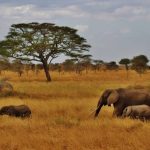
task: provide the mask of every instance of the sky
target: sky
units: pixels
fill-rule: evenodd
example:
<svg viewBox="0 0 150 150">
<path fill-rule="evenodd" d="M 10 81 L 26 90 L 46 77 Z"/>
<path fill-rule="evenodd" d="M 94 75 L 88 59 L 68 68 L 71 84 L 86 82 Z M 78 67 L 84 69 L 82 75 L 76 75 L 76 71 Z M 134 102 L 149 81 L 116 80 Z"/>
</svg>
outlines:
<svg viewBox="0 0 150 150">
<path fill-rule="evenodd" d="M 0 0 L 0 40 L 3 40 L 7 34 L 11 25 L 15 23 L 44 22 L 55 23 L 56 25 L 72 27 L 78 29 L 78 33 L 82 36 L 87 39 L 87 42 L 93 47 L 89 50 L 91 55 L 92 53 L 93 59 L 98 59 L 106 61 L 118 61 L 122 58 L 132 58 L 135 56 L 142 54 L 146 55 L 150 60 L 150 0 Z M 56 61 L 60 61 L 64 58 L 60 58 Z"/>
</svg>

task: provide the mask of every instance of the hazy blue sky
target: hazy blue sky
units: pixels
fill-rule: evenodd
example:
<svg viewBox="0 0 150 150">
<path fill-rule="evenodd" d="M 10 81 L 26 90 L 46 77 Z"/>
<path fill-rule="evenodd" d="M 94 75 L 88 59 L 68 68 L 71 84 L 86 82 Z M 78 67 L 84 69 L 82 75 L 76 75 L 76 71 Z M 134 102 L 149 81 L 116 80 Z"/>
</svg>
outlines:
<svg viewBox="0 0 150 150">
<path fill-rule="evenodd" d="M 15 23 L 28 22 L 48 22 L 55 23 L 58 25 L 63 25 L 73 27 L 78 29 L 80 34 L 86 38 L 88 42 L 92 47 L 90 52 L 95 59 L 101 59 L 107 61 L 117 60 L 117 62 L 121 58 L 127 57 L 131 58 L 136 55 L 143 54 L 147 55 L 150 60 L 150 0 L 0 0 L 0 39 L 3 39 L 7 33 L 11 24 Z"/>
</svg>

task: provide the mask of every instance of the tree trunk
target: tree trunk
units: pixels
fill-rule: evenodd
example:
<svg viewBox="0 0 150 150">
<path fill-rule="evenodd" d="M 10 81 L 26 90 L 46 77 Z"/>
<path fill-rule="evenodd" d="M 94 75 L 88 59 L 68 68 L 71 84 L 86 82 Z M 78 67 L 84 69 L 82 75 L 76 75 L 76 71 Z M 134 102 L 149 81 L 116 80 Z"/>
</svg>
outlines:
<svg viewBox="0 0 150 150">
<path fill-rule="evenodd" d="M 126 72 L 127 80 L 129 75 L 128 72 L 129 69 L 128 64 L 125 64 Z"/>
<path fill-rule="evenodd" d="M 48 82 L 52 81 L 51 80 L 51 77 L 49 72 L 49 68 L 47 62 L 44 60 L 42 60 L 44 71 Z"/>
<path fill-rule="evenodd" d="M 128 72 L 129 69 L 128 64 L 125 64 L 125 67 Z"/>
</svg>

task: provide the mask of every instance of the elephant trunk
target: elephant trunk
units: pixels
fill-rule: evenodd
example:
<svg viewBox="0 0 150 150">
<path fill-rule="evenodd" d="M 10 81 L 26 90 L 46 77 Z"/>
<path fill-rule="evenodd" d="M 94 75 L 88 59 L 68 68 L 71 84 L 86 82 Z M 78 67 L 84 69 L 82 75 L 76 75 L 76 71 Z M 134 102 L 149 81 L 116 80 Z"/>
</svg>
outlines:
<svg viewBox="0 0 150 150">
<path fill-rule="evenodd" d="M 4 115 L 3 114 L 1 110 L 0 108 L 0 115 Z"/>
<path fill-rule="evenodd" d="M 101 109 L 101 108 L 104 104 L 102 100 L 100 98 L 100 102 L 98 104 L 97 108 L 95 112 L 95 117 L 97 117 Z"/>
</svg>

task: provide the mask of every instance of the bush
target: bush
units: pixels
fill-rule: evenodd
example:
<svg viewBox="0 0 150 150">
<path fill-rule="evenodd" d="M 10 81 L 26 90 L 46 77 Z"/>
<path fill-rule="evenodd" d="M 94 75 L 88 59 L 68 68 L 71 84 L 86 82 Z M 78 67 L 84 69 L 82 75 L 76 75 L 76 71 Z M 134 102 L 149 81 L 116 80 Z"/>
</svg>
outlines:
<svg viewBox="0 0 150 150">
<path fill-rule="evenodd" d="M 10 96 L 13 92 L 13 87 L 10 83 L 5 80 L 0 80 L 0 96 Z"/>
</svg>

